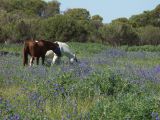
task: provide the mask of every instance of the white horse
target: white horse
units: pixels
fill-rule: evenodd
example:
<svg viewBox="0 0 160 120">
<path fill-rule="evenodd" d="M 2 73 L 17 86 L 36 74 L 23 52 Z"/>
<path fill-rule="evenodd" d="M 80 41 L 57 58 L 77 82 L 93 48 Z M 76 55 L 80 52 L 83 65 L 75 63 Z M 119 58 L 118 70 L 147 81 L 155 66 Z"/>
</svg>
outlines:
<svg viewBox="0 0 160 120">
<path fill-rule="evenodd" d="M 65 56 L 69 58 L 69 62 L 72 63 L 75 61 L 76 63 L 78 61 L 76 57 L 76 54 L 74 54 L 66 43 L 57 41 L 54 43 L 58 43 L 58 45 L 59 45 L 62 56 Z M 47 58 L 54 58 L 52 60 L 52 64 L 59 63 L 60 63 L 61 59 L 61 57 L 58 57 L 52 50 L 48 50 L 45 55 Z"/>
</svg>

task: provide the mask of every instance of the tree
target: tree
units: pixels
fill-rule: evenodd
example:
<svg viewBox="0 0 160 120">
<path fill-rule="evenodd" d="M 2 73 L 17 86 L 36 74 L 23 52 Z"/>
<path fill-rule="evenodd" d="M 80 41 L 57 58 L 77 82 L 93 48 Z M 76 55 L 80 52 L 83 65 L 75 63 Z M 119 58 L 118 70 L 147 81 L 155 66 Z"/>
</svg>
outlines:
<svg viewBox="0 0 160 120">
<path fill-rule="evenodd" d="M 145 11 L 141 14 L 137 15 L 133 15 L 129 20 L 133 27 L 137 27 L 138 29 L 138 27 L 142 27 L 150 25 L 157 27 L 156 26 L 160 27 L 160 17 L 159 19 L 160 15 L 160 5 L 159 5 L 153 10 L 149 11 Z"/>
<path fill-rule="evenodd" d="M 147 25 L 150 24 L 150 17 L 151 15 L 149 11 L 145 11 L 145 12 L 139 15 L 135 15 L 130 18 L 130 20 L 131 24 L 135 27 L 142 27 Z"/>
<path fill-rule="evenodd" d="M 121 23 L 125 23 L 129 24 L 129 20 L 127 18 L 123 17 L 122 18 L 118 18 L 114 20 L 112 20 L 112 23 L 117 23 L 117 22 Z"/>
<path fill-rule="evenodd" d="M 57 1 L 50 1 L 52 2 L 48 2 L 43 15 L 45 17 L 49 17 L 53 16 L 57 14 L 60 14 L 60 3 Z"/>
<path fill-rule="evenodd" d="M 150 22 L 151 20 L 151 25 L 155 26 L 156 28 L 156 26 L 159 27 L 160 27 L 160 3 L 152 12 L 152 17 L 149 19 L 151 19 Z"/>
<path fill-rule="evenodd" d="M 131 25 L 124 23 L 114 22 L 116 23 L 108 24 L 110 25 L 105 25 L 100 29 L 101 37 L 104 43 L 105 42 L 109 44 L 116 45 L 135 45 L 137 44 L 138 36 L 134 30 Z"/>
<path fill-rule="evenodd" d="M 96 15 L 92 16 L 92 18 L 93 21 L 98 21 L 102 23 L 103 19 L 100 15 Z"/>
<path fill-rule="evenodd" d="M 85 28 L 81 27 L 82 26 L 76 23 L 78 22 L 69 16 L 65 15 L 56 15 L 55 17 L 51 17 L 47 19 L 43 22 L 44 30 L 47 32 L 45 33 L 44 33 L 46 38 L 50 40 L 55 40 L 67 42 L 68 41 L 81 41 L 81 36 L 82 34 L 86 34 Z M 84 42 L 85 38 L 83 41 Z"/>
<path fill-rule="evenodd" d="M 102 17 L 99 15 L 95 15 L 93 16 L 92 16 L 91 20 L 93 21 L 91 21 L 94 25 L 96 30 L 97 29 L 98 31 L 99 28 L 103 26 L 102 20 L 103 22 L 103 17 Z"/>
<path fill-rule="evenodd" d="M 150 25 L 148 26 L 147 26 L 139 28 L 138 28 L 137 32 L 138 30 L 137 34 L 138 33 L 140 40 L 140 45 L 156 45 L 160 44 L 160 33 L 159 35 L 160 31 L 160 28 L 159 27 L 155 27 Z"/>
<path fill-rule="evenodd" d="M 11 12 L 19 10 L 24 12 L 25 14 L 34 15 L 32 14 L 39 16 L 41 16 L 45 8 L 46 4 L 44 1 L 40 0 L 0 0 L 0 8 L 7 11 L 7 12 Z"/>
<path fill-rule="evenodd" d="M 90 20 L 90 15 L 89 11 L 85 10 L 87 9 L 79 8 L 75 8 L 73 9 L 68 9 L 67 12 L 66 10 L 64 14 L 69 16 L 73 18 L 73 19 L 80 20 Z"/>
</svg>

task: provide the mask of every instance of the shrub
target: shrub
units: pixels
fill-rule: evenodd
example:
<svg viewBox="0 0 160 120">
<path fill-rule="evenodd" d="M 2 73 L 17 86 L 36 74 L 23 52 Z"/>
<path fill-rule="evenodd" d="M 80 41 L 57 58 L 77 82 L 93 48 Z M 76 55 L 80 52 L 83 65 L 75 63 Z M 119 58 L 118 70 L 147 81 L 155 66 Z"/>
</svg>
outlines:
<svg viewBox="0 0 160 120">
<path fill-rule="evenodd" d="M 125 23 L 119 22 L 115 22 L 111 24 L 105 26 L 100 29 L 100 32 L 102 36 L 103 42 L 104 42 L 108 43 L 112 45 L 136 45 L 137 43 L 138 37 L 136 33 L 132 27 L 131 26 L 131 25 Z"/>
<path fill-rule="evenodd" d="M 137 120 L 148 119 L 152 119 L 151 113 L 155 108 L 155 102 L 151 97 L 146 95 L 145 93 L 141 94 L 136 93 L 134 94 L 127 93 L 127 94 L 120 95 L 116 98 L 110 97 L 106 97 L 103 99 L 99 101 L 98 100 L 90 111 L 90 118 L 94 120 L 102 119 L 130 119 Z"/>
<path fill-rule="evenodd" d="M 50 40 L 55 40 L 55 39 L 59 41 L 66 41 L 64 42 L 71 41 L 78 41 L 82 42 L 86 41 L 85 36 L 83 40 L 82 38 L 81 40 L 81 36 L 82 34 L 86 35 L 87 32 L 86 31 L 81 25 L 77 24 L 77 22 L 72 18 L 68 16 L 62 15 L 56 15 L 55 17 L 51 17 L 51 18 L 45 20 L 43 23 L 45 33 L 44 33 L 46 38 Z"/>
<path fill-rule="evenodd" d="M 159 27 L 149 26 L 145 26 L 147 27 L 142 27 L 137 30 L 138 32 L 139 37 L 140 39 L 140 43 L 139 41 L 140 45 L 156 45 L 160 44 L 160 33 L 159 35 L 160 31 L 160 28 Z"/>
</svg>

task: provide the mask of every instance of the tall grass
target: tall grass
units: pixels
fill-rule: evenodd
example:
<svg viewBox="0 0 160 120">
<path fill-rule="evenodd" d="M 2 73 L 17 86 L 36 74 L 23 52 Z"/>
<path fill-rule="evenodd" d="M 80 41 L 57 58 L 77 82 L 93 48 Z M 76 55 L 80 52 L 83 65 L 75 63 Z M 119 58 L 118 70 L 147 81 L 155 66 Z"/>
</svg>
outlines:
<svg viewBox="0 0 160 120">
<path fill-rule="evenodd" d="M 0 51 L 14 52 L 16 52 L 21 53 L 23 46 L 23 44 L 0 44 Z"/>
</svg>

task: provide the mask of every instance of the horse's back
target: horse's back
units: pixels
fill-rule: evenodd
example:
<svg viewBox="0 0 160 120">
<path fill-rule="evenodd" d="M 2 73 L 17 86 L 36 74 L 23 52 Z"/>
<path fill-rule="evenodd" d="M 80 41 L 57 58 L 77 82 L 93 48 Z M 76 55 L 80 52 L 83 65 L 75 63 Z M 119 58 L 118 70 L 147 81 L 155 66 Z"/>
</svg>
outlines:
<svg viewBox="0 0 160 120">
<path fill-rule="evenodd" d="M 33 40 L 26 40 L 25 42 L 25 46 L 26 46 L 29 53 L 32 57 L 40 57 L 42 53 L 41 53 L 43 49 L 43 45 L 40 41 L 40 44 L 38 40 L 38 42 Z"/>
<path fill-rule="evenodd" d="M 58 44 L 60 48 L 61 52 L 64 56 L 70 57 L 74 57 L 74 55 L 68 44 L 63 42 L 56 41 Z"/>
<path fill-rule="evenodd" d="M 55 54 L 54 53 L 52 50 L 48 50 L 45 55 L 45 56 L 49 58 L 53 58 Z"/>
<path fill-rule="evenodd" d="M 63 52 L 65 54 L 66 53 L 70 53 L 71 51 L 69 47 L 70 46 L 63 42 L 56 41 L 58 44 L 60 48 L 61 52 Z"/>
<path fill-rule="evenodd" d="M 28 53 L 26 54 L 30 53 L 29 49 L 31 45 L 31 43 L 34 41 L 30 39 L 28 39 L 24 41 L 24 49 L 23 47 L 24 52 Z"/>
</svg>

